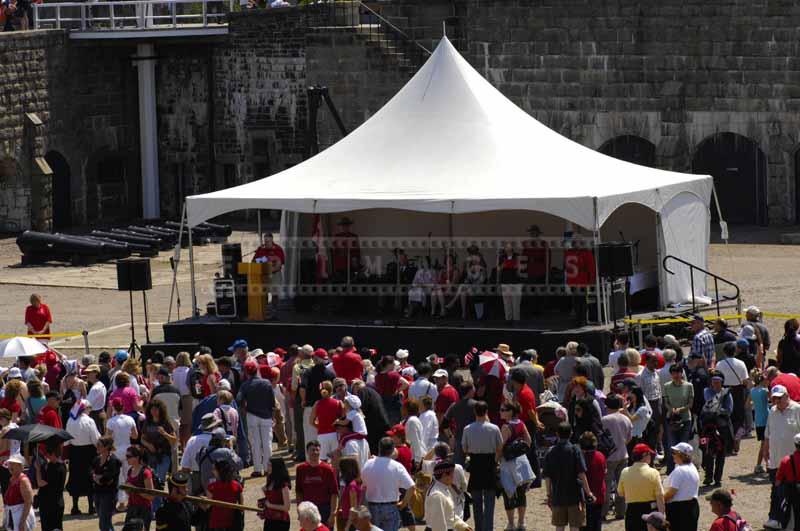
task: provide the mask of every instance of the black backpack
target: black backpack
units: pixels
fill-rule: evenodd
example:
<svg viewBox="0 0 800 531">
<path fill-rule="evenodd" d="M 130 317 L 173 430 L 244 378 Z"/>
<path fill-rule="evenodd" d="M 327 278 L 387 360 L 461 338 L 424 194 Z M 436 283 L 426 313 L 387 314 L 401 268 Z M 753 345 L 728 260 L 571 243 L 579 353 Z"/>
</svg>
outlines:
<svg viewBox="0 0 800 531">
<path fill-rule="evenodd" d="M 196 364 L 193 364 L 189 371 L 187 373 L 186 380 L 186 384 L 190 391 L 192 397 L 196 399 L 200 399 L 204 398 L 203 394 L 201 389 L 199 389 L 199 384 L 201 380 L 202 374 L 199 368 Z"/>
<path fill-rule="evenodd" d="M 604 428 L 602 432 L 598 434 L 597 438 L 598 442 L 597 448 L 606 458 L 610 455 L 616 450 L 616 446 L 613 438 L 610 432 L 607 428 Z"/>
<path fill-rule="evenodd" d="M 714 424 L 719 422 L 720 420 L 727 419 L 729 416 L 728 412 L 724 411 L 722 405 L 725 398 L 729 394 L 729 389 L 724 389 L 710 400 L 706 401 L 703 406 L 700 413 L 700 418 L 701 424 Z"/>
</svg>

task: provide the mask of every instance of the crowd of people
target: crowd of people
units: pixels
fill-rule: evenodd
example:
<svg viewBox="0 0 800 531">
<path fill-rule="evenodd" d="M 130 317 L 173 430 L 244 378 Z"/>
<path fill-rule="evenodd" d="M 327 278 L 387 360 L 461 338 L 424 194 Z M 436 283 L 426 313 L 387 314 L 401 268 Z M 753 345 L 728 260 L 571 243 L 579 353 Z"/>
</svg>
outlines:
<svg viewBox="0 0 800 531">
<path fill-rule="evenodd" d="M 619 334 L 605 370 L 584 344 L 572 342 L 557 350 L 555 359 L 542 366 L 534 349 L 515 355 L 509 345 L 458 355 L 431 355 L 412 365 L 407 349 L 385 356 L 345 336 L 334 350 L 298 344 L 265 352 L 237 339 L 222 357 L 205 347 L 173 357 L 157 353 L 144 363 L 122 350 L 70 361 L 53 350 L 35 358 L 22 357 L 5 372 L 0 411 L 0 479 L 6 529 L 32 531 L 37 511 L 42 530 L 64 529 L 65 493 L 70 497 L 70 515 L 96 514 L 101 531 L 113 530 L 112 515 L 124 511 L 126 529 L 244 529 L 244 468 L 252 467 L 247 486 L 260 488 L 258 508 L 265 530 L 289 530 L 293 503 L 302 530 L 494 530 L 496 501 L 501 497 L 507 530 L 530 529 L 525 513 L 532 490 L 543 489 L 555 529 L 599 530 L 606 520 L 623 519 L 626 530 L 698 529 L 700 488 L 715 489 L 708 500 L 716 516 L 712 531 L 739 531 L 746 522 L 732 509 L 733 496 L 724 488 L 726 459 L 739 451 L 739 442 L 754 430 L 761 446 L 754 464 L 754 475 L 768 474 L 771 486 L 768 528 L 782 529 L 800 506 L 796 483 L 800 480 L 800 379 L 791 370 L 800 360 L 797 320 L 788 321 L 774 360 L 768 360 L 769 334 L 751 307 L 748 321 L 736 334 L 720 319 L 709 332 L 699 317 L 691 323 L 694 334 L 686 350 L 671 336 L 645 338 L 643 350 L 631 348 L 626 334 Z M 67 437 L 53 436 L 38 444 L 12 435 L 36 423 L 66 431 Z M 37 332 L 50 318 L 31 316 L 28 328 Z M 286 463 L 292 458 L 296 465 L 293 481 Z M 693 461 L 699 451 L 703 477 Z"/>
</svg>

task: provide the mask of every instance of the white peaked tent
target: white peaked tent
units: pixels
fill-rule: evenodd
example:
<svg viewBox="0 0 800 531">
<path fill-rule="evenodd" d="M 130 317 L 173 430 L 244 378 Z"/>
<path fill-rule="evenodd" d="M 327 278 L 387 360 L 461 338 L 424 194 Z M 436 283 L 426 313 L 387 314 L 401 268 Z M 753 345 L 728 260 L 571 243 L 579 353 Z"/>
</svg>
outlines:
<svg viewBox="0 0 800 531">
<path fill-rule="evenodd" d="M 270 177 L 216 192 L 188 197 L 186 208 L 190 227 L 218 215 L 242 209 L 275 209 L 303 213 L 332 213 L 373 209 L 396 209 L 428 213 L 461 214 L 505 210 L 534 211 L 553 215 L 597 233 L 613 213 L 624 204 L 640 204 L 655 212 L 652 233 L 662 256 L 670 254 L 706 268 L 709 236 L 709 202 L 712 190 L 712 177 L 662 171 L 621 161 L 589 149 L 553 131 L 520 109 L 490 84 L 443 38 L 424 66 L 384 107 L 348 136 L 311 159 Z M 676 268 L 677 275 L 662 277 L 662 302 L 684 302 L 691 299 L 688 274 Z M 706 288 L 696 281 L 695 295 L 703 295 Z"/>
</svg>

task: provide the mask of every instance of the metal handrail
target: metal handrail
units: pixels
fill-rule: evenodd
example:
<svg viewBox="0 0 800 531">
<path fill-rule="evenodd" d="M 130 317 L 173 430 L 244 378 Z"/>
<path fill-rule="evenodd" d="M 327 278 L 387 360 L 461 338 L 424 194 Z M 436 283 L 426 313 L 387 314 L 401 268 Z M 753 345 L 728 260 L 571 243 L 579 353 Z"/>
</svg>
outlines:
<svg viewBox="0 0 800 531">
<path fill-rule="evenodd" d="M 718 283 L 720 281 L 734 288 L 737 293 L 733 296 L 722 295 L 723 300 L 737 300 L 737 313 L 741 313 L 741 304 L 740 289 L 738 285 L 733 282 L 673 255 L 666 255 L 662 262 L 662 266 L 666 272 L 674 275 L 675 273 L 667 267 L 667 261 L 671 259 L 676 261 L 689 267 L 692 298 L 692 310 L 695 314 L 697 310 L 694 288 L 694 270 L 696 270 L 710 276 L 714 279 L 715 300 L 717 311 L 717 316 L 721 315 L 719 288 Z"/>
<path fill-rule="evenodd" d="M 190 20 L 198 21 L 204 27 L 225 18 L 227 13 L 209 13 L 207 7 L 209 2 L 219 5 L 225 4 L 224 0 L 116 0 L 112 2 L 65 2 L 33 4 L 34 14 L 34 29 L 53 28 L 85 31 L 91 29 L 90 24 L 101 23 L 109 23 L 109 30 L 118 29 L 126 30 L 176 28 Z M 177 5 L 193 5 L 201 5 L 201 13 L 190 13 L 176 14 Z M 168 14 L 155 14 L 153 8 L 167 8 Z M 234 0 L 227 0 L 229 12 L 234 10 Z M 44 17 L 51 9 L 55 15 L 51 18 Z M 136 20 L 136 25 L 125 25 L 125 21 Z M 107 12 L 108 16 L 97 16 L 98 12 Z M 67 17 L 61 10 L 71 10 Z M 117 23 L 122 24 L 122 28 L 114 28 Z M 74 23 L 79 23 L 79 29 Z"/>
<path fill-rule="evenodd" d="M 379 20 L 393 31 L 403 37 L 408 41 L 416 46 L 429 55 L 433 53 L 414 39 L 409 36 L 402 30 L 383 17 L 378 13 L 362 2 L 359 1 L 359 7 L 362 8 L 370 14 Z"/>
</svg>

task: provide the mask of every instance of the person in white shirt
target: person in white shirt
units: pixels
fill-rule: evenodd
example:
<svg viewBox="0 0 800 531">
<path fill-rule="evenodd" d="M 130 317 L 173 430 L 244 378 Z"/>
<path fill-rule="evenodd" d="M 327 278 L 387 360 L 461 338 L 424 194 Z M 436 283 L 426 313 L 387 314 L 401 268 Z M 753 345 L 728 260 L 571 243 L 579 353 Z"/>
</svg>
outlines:
<svg viewBox="0 0 800 531">
<path fill-rule="evenodd" d="M 438 396 L 438 391 L 436 385 L 429 380 L 433 371 L 429 362 L 420 362 L 416 369 L 418 375 L 416 380 L 409 386 L 408 393 L 408 398 L 411 399 L 418 400 L 423 396 L 431 396 L 434 402 Z"/>
<path fill-rule="evenodd" d="M 99 379 L 101 372 L 99 365 L 93 364 L 85 368 L 84 375 L 87 382 L 90 387 L 87 395 L 87 399 L 90 405 L 90 411 L 89 416 L 95 422 L 98 432 L 103 433 L 105 430 L 105 422 L 106 418 L 105 411 L 107 390 L 105 386 Z"/>
<path fill-rule="evenodd" d="M 359 464 L 359 468 L 363 468 L 370 457 L 369 446 L 365 435 L 354 431 L 352 421 L 345 417 L 342 417 L 333 422 L 339 439 L 339 443 L 337 449 L 331 452 L 330 456 L 333 458 L 334 465 L 341 457 L 350 456 L 356 458 Z"/>
<path fill-rule="evenodd" d="M 419 465 L 428 450 L 424 438 L 424 429 L 421 421 L 418 416 L 420 407 L 418 401 L 409 398 L 405 404 L 406 419 L 405 424 L 406 440 L 412 450 L 413 462 Z"/>
<path fill-rule="evenodd" d="M 217 426 L 221 425 L 221 421 L 212 413 L 208 413 L 202 416 L 200 425 L 201 433 L 194 435 L 188 440 L 180 461 L 180 467 L 182 471 L 191 473 L 191 487 L 189 492 L 193 493 L 202 491 L 202 485 L 200 481 L 200 469 L 197 457 L 202 449 L 208 447 L 211 439 L 211 433 Z"/>
<path fill-rule="evenodd" d="M 677 352 L 672 349 L 664 349 L 662 353 L 665 363 L 663 367 L 657 370 L 659 376 L 659 380 L 662 388 L 671 381 L 670 367 L 676 364 Z M 684 373 L 684 379 L 685 377 L 685 371 Z"/>
<path fill-rule="evenodd" d="M 733 452 L 738 453 L 741 439 L 745 433 L 745 404 L 748 393 L 749 373 L 746 365 L 742 360 L 735 358 L 736 347 L 734 342 L 728 342 L 723 345 L 722 351 L 719 353 L 715 369 L 724 376 L 724 385 L 729 391 L 733 400 L 733 411 L 730 418 L 734 435 L 734 443 Z"/>
<path fill-rule="evenodd" d="M 421 412 L 419 415 L 419 419 L 422 424 L 423 430 L 423 440 L 426 450 L 429 451 L 436 445 L 439 433 L 439 423 L 435 412 L 433 409 L 433 399 L 429 396 L 423 396 L 420 402 Z"/>
<path fill-rule="evenodd" d="M 765 430 L 765 451 L 769 457 L 768 464 L 768 471 L 771 485 L 769 519 L 764 525 L 765 528 L 776 529 L 782 529 L 780 522 L 783 514 L 781 508 L 783 497 L 781 491 L 775 483 L 775 479 L 779 465 L 782 459 L 795 451 L 794 436 L 800 433 L 800 404 L 790 399 L 787 388 L 782 385 L 776 385 L 771 388 L 770 395 L 773 404 L 770 409 Z"/>
<path fill-rule="evenodd" d="M 629 346 L 629 340 L 627 332 L 622 332 L 617 335 L 614 342 L 614 348 L 615 350 L 609 353 L 607 366 L 611 368 L 615 371 L 618 369 L 617 361 Z"/>
<path fill-rule="evenodd" d="M 452 483 L 449 486 L 452 492 L 455 508 L 455 513 L 457 517 L 463 519 L 466 498 L 465 494 L 467 491 L 467 480 L 466 473 L 461 465 L 455 464 Z M 452 453 L 449 445 L 444 442 L 437 442 L 433 448 L 431 459 L 423 461 L 421 468 L 422 472 L 428 474 L 433 475 L 435 466 L 437 462 L 452 460 Z"/>
<path fill-rule="evenodd" d="M 349 394 L 343 400 L 346 413 L 346 418 L 352 422 L 353 426 L 353 431 L 364 435 L 368 434 L 364 416 L 361 410 L 361 400 L 357 395 Z"/>
<path fill-rule="evenodd" d="M 440 461 L 434 467 L 434 482 L 427 494 L 425 501 L 425 519 L 427 527 L 433 531 L 469 531 L 470 527 L 456 514 L 454 501 L 451 486 L 454 477 L 455 465 L 449 461 Z"/>
<path fill-rule="evenodd" d="M 188 383 L 188 377 L 191 366 L 191 359 L 188 352 L 180 352 L 176 359 L 176 366 L 172 373 L 172 379 L 181 396 L 180 419 L 180 438 L 181 446 L 185 447 L 186 443 L 191 435 L 191 417 L 193 406 L 193 399 Z"/>
<path fill-rule="evenodd" d="M 389 437 L 383 437 L 379 443 L 379 456 L 368 460 L 362 471 L 362 479 L 366 488 L 365 498 L 373 519 L 373 524 L 384 531 L 398 531 L 401 524 L 400 514 L 397 506 L 400 489 L 406 489 L 407 495 L 411 492 L 414 482 L 404 466 L 392 458 L 395 451 L 394 441 Z"/>
<path fill-rule="evenodd" d="M 126 457 L 126 453 L 131 444 L 131 440 L 138 439 L 138 433 L 134 419 L 129 415 L 123 412 L 124 406 L 121 398 L 115 398 L 111 400 L 110 409 L 114 415 L 107 421 L 105 434 L 112 436 L 114 440 L 115 454 L 122 464 L 119 476 L 119 485 L 124 484 L 127 480 L 127 475 L 129 467 Z M 125 512 L 128 497 L 126 492 L 119 488 L 117 496 L 117 512 Z"/>
<path fill-rule="evenodd" d="M 692 461 L 693 447 L 688 443 L 682 442 L 670 448 L 676 466 L 670 474 L 666 482 L 664 495 L 667 519 L 671 524 L 673 529 L 684 531 L 697 531 L 699 515 L 698 493 L 699 487 L 699 473 Z"/>
<path fill-rule="evenodd" d="M 72 499 L 72 515 L 79 514 L 78 503 L 80 497 L 85 496 L 89 499 L 89 513 L 93 513 L 94 503 L 92 492 L 92 480 L 89 472 L 97 453 L 96 446 L 100 436 L 94 421 L 88 415 L 91 406 L 85 399 L 78 402 L 69 416 L 65 430 L 73 437 L 64 444 L 69 447 L 69 479 L 66 487 Z"/>
</svg>

